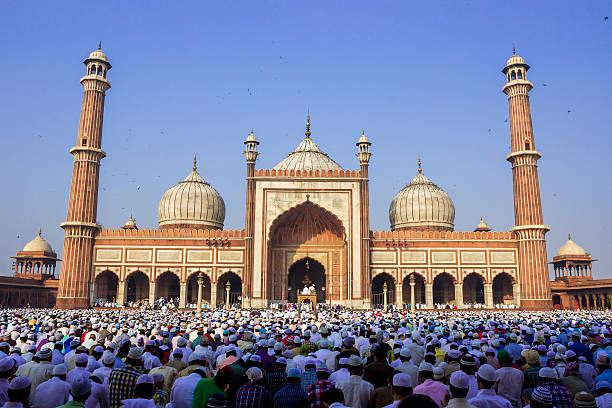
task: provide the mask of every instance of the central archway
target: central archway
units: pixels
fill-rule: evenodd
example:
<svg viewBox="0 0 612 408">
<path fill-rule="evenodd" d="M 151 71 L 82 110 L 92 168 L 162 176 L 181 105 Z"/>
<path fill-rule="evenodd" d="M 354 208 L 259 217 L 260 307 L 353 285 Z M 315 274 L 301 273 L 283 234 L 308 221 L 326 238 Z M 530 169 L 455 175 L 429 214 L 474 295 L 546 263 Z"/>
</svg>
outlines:
<svg viewBox="0 0 612 408">
<path fill-rule="evenodd" d="M 126 302 L 138 302 L 143 301 L 148 299 L 149 295 L 149 279 L 143 272 L 139 271 L 135 271 L 130 274 L 127 278 L 126 283 Z"/>
<path fill-rule="evenodd" d="M 103 303 L 111 301 L 115 301 L 117 294 L 118 282 L 118 278 L 116 274 L 109 270 L 105 270 L 96 277 L 95 282 L 95 287 L 96 291 L 95 296 L 97 302 L 99 301 Z"/>
<path fill-rule="evenodd" d="M 485 303 L 483 278 L 479 274 L 475 273 L 471 273 L 465 277 L 463 281 L 463 301 L 466 306 L 471 305 L 472 306 L 476 304 L 482 305 Z"/>
<path fill-rule="evenodd" d="M 326 280 L 325 275 L 325 268 L 321 263 L 309 257 L 307 257 L 297 261 L 289 268 L 288 283 L 288 289 L 287 298 L 289 303 L 297 303 L 297 295 L 305 286 L 308 287 L 313 286 L 317 296 L 317 303 L 322 303 L 326 301 L 325 292 L 326 288 L 325 285 Z"/>
<path fill-rule="evenodd" d="M 156 284 L 156 291 L 155 298 L 159 299 L 163 298 L 167 301 L 179 299 L 180 289 L 180 282 L 178 277 L 172 272 L 166 271 L 160 275 L 157 279 Z"/>
<path fill-rule="evenodd" d="M 277 302 L 297 302 L 297 289 L 302 289 L 307 260 L 310 269 L 308 273 L 310 280 L 315 284 L 318 302 L 340 301 L 348 298 L 348 277 L 345 272 L 347 262 L 345 229 L 339 218 L 331 212 L 308 200 L 279 215 L 270 226 L 268 246 L 268 268 L 266 290 L 268 299 Z"/>
</svg>

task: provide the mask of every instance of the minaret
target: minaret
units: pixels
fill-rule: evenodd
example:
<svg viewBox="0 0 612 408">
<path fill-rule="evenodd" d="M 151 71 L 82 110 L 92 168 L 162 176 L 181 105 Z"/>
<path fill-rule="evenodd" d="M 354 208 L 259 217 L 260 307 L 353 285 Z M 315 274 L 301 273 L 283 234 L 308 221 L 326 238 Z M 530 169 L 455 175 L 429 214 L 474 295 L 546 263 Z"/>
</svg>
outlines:
<svg viewBox="0 0 612 408">
<path fill-rule="evenodd" d="M 257 150 L 259 144 L 254 135 L 252 128 L 250 133 L 247 137 L 244 143 L 245 147 L 244 155 L 246 160 L 247 168 L 246 209 L 245 232 L 245 253 L 246 257 L 245 274 L 245 278 L 243 288 L 243 307 L 250 307 L 253 261 L 254 216 L 255 196 L 255 166 L 256 160 L 259 154 Z"/>
<path fill-rule="evenodd" d="M 542 155 L 535 148 L 529 99 L 529 93 L 533 86 L 525 77 L 529 67 L 522 58 L 513 52 L 502 71 L 508 80 L 502 90 L 508 96 L 511 142 L 511 152 L 506 159 L 512 164 L 515 219 L 515 225 L 512 229 L 519 241 L 519 266 L 520 306 L 526 309 L 548 309 L 552 308 L 545 235 L 550 227 L 544 226 L 537 165 L 537 161 Z"/>
<path fill-rule="evenodd" d="M 101 149 L 105 93 L 111 86 L 106 77 L 111 65 L 99 45 L 98 50 L 94 50 L 84 62 L 86 66 L 86 73 L 80 81 L 84 88 L 84 92 L 76 145 L 69 151 L 74 157 L 74 163 L 68 209 L 67 220 L 60 226 L 66 231 L 63 252 L 63 261 L 60 278 L 56 308 L 86 308 L 90 306 L 90 293 L 92 278 L 93 244 L 94 238 L 100 227 L 97 223 L 97 210 L 100 161 L 106 154 Z"/>
<path fill-rule="evenodd" d="M 369 165 L 369 161 L 371 157 L 370 148 L 371 144 L 365 134 L 363 129 L 362 134 L 356 145 L 358 149 L 357 156 L 360 163 L 360 189 L 361 237 L 361 264 L 362 268 L 361 277 L 362 280 L 361 287 L 365 289 L 362 291 L 364 303 L 362 307 L 366 308 L 370 307 L 372 280 L 370 265 L 370 236 L 369 213 L 369 178 L 368 173 Z"/>
</svg>

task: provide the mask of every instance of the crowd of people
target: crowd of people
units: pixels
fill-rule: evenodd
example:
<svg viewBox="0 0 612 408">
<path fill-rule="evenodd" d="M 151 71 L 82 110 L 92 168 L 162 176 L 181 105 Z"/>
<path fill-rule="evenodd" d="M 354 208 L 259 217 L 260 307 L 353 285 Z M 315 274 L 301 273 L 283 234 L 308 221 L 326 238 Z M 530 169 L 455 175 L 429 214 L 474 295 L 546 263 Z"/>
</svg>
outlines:
<svg viewBox="0 0 612 408">
<path fill-rule="evenodd" d="M 45 309 L 0 310 L 0 406 L 11 408 L 153 408 L 157 407 L 176 408 L 322 408 L 421 408 L 553 408 L 612 407 L 612 317 L 608 312 L 565 311 L 533 312 L 515 310 L 495 311 L 384 311 L 318 310 L 317 314 L 294 310 L 264 309 L 205 310 L 201 313 L 172 310 L 95 309 L 74 311 Z"/>
</svg>

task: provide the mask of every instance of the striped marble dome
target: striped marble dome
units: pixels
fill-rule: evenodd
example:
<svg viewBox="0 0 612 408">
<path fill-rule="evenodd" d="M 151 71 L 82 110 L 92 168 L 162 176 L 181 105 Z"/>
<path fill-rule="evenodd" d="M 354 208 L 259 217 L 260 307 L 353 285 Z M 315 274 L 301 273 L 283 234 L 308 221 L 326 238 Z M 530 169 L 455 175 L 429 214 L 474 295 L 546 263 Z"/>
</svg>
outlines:
<svg viewBox="0 0 612 408">
<path fill-rule="evenodd" d="M 194 164 L 194 169 L 187 177 L 165 192 L 160 201 L 158 209 L 159 228 L 187 227 L 198 228 L 215 228 L 222 229 L 225 217 L 225 206 L 224 201 L 220 194 L 198 174 Z"/>
<path fill-rule="evenodd" d="M 311 138 L 307 135 L 293 152 L 289 153 L 287 157 L 272 168 L 275 170 L 321 170 L 325 171 L 332 170 L 342 170 L 342 167 L 321 150 Z"/>
<path fill-rule="evenodd" d="M 389 217 L 392 230 L 453 230 L 454 226 L 455 210 L 453 202 L 446 192 L 433 183 L 420 171 L 408 185 L 407 185 L 393 198 L 389 210 Z"/>
</svg>

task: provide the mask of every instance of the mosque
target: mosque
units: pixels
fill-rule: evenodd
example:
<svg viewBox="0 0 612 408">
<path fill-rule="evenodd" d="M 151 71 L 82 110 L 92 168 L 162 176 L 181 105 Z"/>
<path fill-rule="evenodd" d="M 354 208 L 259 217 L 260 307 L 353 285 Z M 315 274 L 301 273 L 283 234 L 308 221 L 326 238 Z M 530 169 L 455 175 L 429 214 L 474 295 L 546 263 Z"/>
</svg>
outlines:
<svg viewBox="0 0 612 408">
<path fill-rule="evenodd" d="M 58 308 L 84 308 L 93 306 L 98 298 L 123 304 L 173 298 L 178 300 L 178 307 L 237 305 L 255 308 L 298 302 L 305 286 L 312 289 L 317 302 L 360 309 L 378 305 L 431 308 L 441 305 L 452 307 L 510 307 L 536 309 L 568 308 L 609 305 L 612 281 L 594 298 L 587 299 L 588 286 L 581 295 L 572 294 L 572 285 L 589 279 L 592 286 L 591 256 L 570 240 L 553 260 L 556 280 L 552 285 L 556 297 L 551 292 L 545 236 L 549 229 L 543 220 L 537 164 L 541 154 L 535 147 L 528 92 L 534 87 L 527 79 L 528 66 L 520 56 L 512 54 L 502 71 L 505 79 L 502 91 L 508 96 L 511 150 L 506 159 L 512 167 L 515 225 L 508 231 L 491 231 L 482 218 L 473 231 L 454 231 L 455 210 L 452 198 L 422 172 L 420 160 L 417 173 L 395 197 L 390 197 L 389 231 L 371 231 L 369 219 L 369 165 L 371 144 L 364 132 L 356 140 L 354 169 L 344 169 L 315 144 L 308 115 L 305 134 L 298 146 L 272 168 L 256 168 L 260 142 L 252 130 L 243 143 L 246 168 L 245 227 L 240 230 L 224 230 L 226 204 L 221 196 L 198 170 L 195 156 L 192 171 L 162 195 L 158 206 L 159 228 L 139 229 L 131 216 L 122 228 L 106 229 L 97 224 L 97 207 L 100 163 L 106 154 L 102 149 L 102 125 L 106 92 L 111 88 L 107 72 L 113 67 L 100 47 L 85 60 L 86 74 L 80 79 L 84 92 L 76 145 L 70 149 L 74 163 L 67 218 L 61 225 L 65 232 L 60 279 L 41 274 L 40 281 L 56 281 Z M 53 271 L 58 258 L 39 234 L 35 254 L 28 246 L 18 253 L 16 278 Z M 0 279 L 0 303 L 3 303 L 4 283 Z"/>
</svg>

